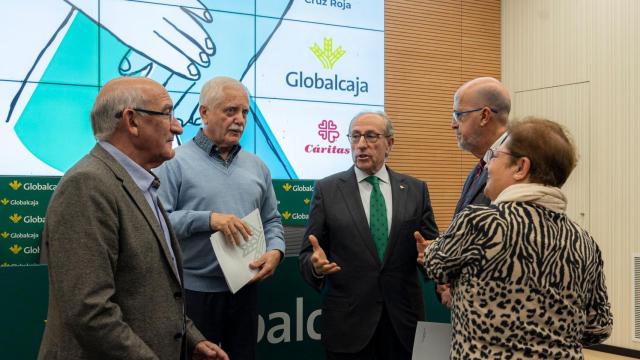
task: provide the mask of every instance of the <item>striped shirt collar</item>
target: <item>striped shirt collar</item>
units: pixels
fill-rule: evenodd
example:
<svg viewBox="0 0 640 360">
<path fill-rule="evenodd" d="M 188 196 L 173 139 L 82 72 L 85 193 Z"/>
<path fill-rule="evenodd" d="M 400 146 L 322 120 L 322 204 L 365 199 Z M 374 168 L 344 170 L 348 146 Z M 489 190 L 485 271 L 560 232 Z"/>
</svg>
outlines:
<svg viewBox="0 0 640 360">
<path fill-rule="evenodd" d="M 202 127 L 198 132 L 193 139 L 194 143 L 204 151 L 211 157 L 224 161 L 227 163 L 231 163 L 241 149 L 241 147 L 239 144 L 233 145 L 231 149 L 227 160 L 222 159 L 218 146 L 209 139 L 204 133 Z"/>
</svg>

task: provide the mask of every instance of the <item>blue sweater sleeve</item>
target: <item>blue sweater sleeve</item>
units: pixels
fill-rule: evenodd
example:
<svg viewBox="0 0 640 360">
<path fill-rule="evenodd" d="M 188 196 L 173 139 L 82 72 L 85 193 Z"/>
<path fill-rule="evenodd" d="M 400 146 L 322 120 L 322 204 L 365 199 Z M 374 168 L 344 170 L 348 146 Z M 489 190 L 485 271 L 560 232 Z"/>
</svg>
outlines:
<svg viewBox="0 0 640 360">
<path fill-rule="evenodd" d="M 159 198 L 168 214 L 172 226 L 178 239 L 185 239 L 198 232 L 210 231 L 210 221 L 211 211 L 181 210 L 176 210 L 178 207 L 178 201 L 182 183 L 182 171 L 178 162 L 174 161 L 168 161 L 154 171 L 160 180 L 161 185 L 158 191 Z"/>
</svg>

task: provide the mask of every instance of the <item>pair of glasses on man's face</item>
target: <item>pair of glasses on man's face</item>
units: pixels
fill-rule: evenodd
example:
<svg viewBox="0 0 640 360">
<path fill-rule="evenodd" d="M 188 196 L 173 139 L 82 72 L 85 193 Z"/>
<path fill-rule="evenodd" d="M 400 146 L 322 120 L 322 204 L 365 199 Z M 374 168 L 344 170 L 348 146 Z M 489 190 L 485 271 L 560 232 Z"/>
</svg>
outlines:
<svg viewBox="0 0 640 360">
<path fill-rule="evenodd" d="M 166 120 L 170 123 L 174 118 L 174 114 L 173 110 L 167 113 L 150 110 L 139 108 L 132 108 L 132 110 L 154 116 L 158 116 Z M 117 118 L 121 118 L 123 114 L 124 110 L 122 110 L 115 114 L 116 119 Z"/>
<path fill-rule="evenodd" d="M 366 143 L 371 143 L 371 144 L 375 143 L 382 137 L 387 137 L 383 134 L 381 134 L 373 132 L 368 132 L 364 134 L 357 133 L 349 134 L 348 133 L 347 137 L 352 144 L 357 144 L 359 143 L 361 138 L 364 138 Z"/>
<path fill-rule="evenodd" d="M 485 106 L 482 107 L 470 110 L 463 111 L 459 111 L 453 110 L 452 113 L 452 117 L 455 123 L 459 123 L 461 120 L 462 116 L 466 114 L 480 111 L 484 109 L 485 108 L 489 108 L 490 111 L 494 113 L 498 113 L 499 112 L 495 109 Z"/>
</svg>

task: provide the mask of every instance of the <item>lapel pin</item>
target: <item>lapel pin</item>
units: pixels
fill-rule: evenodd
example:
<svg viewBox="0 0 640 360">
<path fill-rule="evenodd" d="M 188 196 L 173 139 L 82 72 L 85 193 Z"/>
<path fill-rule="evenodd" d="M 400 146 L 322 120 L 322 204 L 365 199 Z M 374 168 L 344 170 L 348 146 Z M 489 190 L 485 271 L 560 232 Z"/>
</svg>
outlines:
<svg viewBox="0 0 640 360">
<path fill-rule="evenodd" d="M 405 185 L 402 185 L 401 183 L 400 188 L 402 190 L 406 189 L 405 188 Z"/>
</svg>

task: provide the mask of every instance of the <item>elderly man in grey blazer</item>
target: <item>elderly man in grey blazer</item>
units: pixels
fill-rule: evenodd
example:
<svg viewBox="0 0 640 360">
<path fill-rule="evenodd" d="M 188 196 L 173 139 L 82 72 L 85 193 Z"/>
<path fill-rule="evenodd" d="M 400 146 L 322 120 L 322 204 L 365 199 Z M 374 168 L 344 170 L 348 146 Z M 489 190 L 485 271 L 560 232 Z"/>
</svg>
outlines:
<svg viewBox="0 0 640 360">
<path fill-rule="evenodd" d="M 50 202 L 43 235 L 43 261 L 49 263 L 49 299 L 48 318 L 38 359 L 228 359 L 227 355 L 216 345 L 206 340 L 185 315 L 180 248 L 156 193 L 159 183 L 150 169 L 173 157 L 172 138 L 183 130 L 173 115 L 173 104 L 166 90 L 158 83 L 145 78 L 118 78 L 106 83 L 98 95 L 91 114 L 91 124 L 98 144 L 62 178 Z"/>
</svg>

